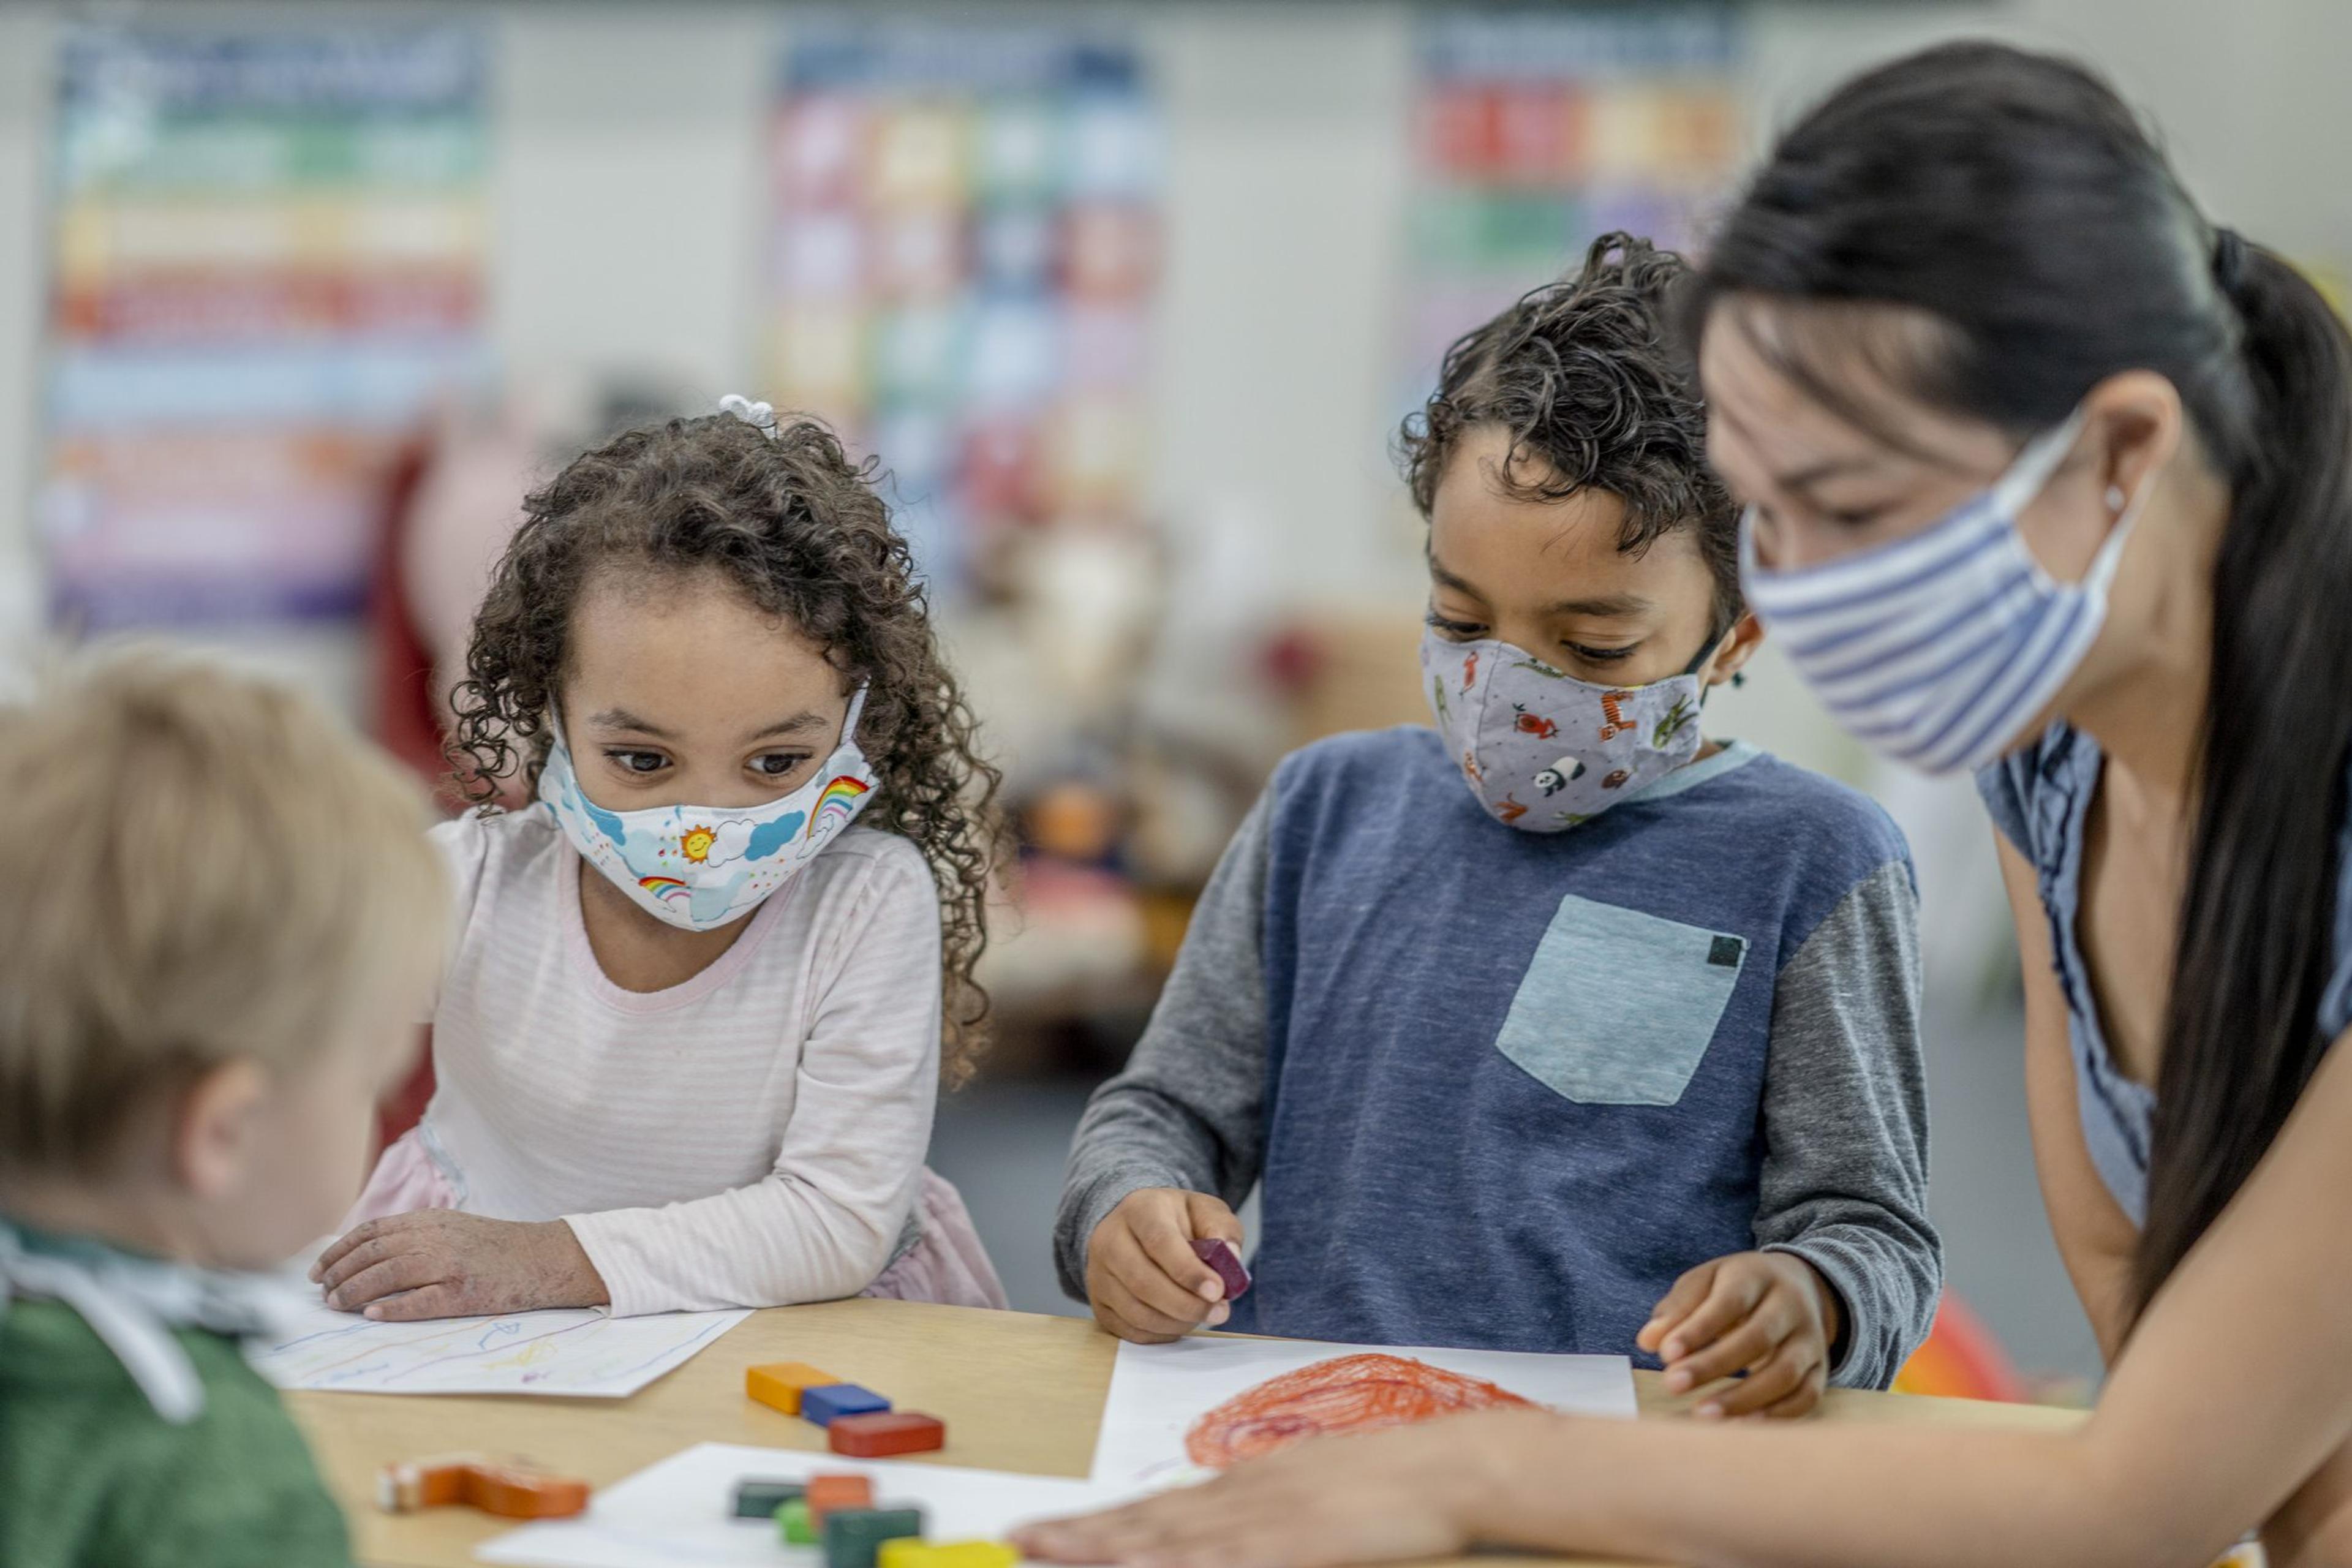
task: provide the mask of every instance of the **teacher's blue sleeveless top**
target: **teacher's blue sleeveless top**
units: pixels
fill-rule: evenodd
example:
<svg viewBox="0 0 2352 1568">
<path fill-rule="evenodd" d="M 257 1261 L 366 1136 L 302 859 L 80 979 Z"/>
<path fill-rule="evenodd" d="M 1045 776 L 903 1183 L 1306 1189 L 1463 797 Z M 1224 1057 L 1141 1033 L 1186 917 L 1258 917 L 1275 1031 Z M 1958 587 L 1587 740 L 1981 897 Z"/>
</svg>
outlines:
<svg viewBox="0 0 2352 1568">
<path fill-rule="evenodd" d="M 2103 755 L 2093 738 L 2062 722 L 2052 725 L 2035 743 L 1980 771 L 1976 783 L 1998 827 L 2033 868 L 2049 924 L 2054 972 L 2067 1007 L 2081 1123 L 2090 1156 L 2108 1189 L 2136 1226 L 2144 1225 L 2154 1090 L 2125 1077 L 2107 1050 L 2078 938 L 2081 869 L 2087 813 L 2099 779 Z M 2332 931 L 2312 934 L 2330 943 L 2331 973 L 2317 1011 L 2318 1029 L 2332 1040 L 2352 1026 L 2352 820 L 2338 826 L 2337 891 Z"/>
</svg>

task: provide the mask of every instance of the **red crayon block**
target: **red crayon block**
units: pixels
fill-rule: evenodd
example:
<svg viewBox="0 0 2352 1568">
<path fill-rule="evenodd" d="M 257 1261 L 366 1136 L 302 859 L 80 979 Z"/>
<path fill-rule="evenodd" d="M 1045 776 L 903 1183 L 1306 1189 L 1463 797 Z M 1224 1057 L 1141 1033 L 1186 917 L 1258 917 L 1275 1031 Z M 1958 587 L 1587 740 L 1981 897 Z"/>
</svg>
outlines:
<svg viewBox="0 0 2352 1568">
<path fill-rule="evenodd" d="M 838 1417 L 827 1427 L 831 1450 L 845 1456 L 868 1458 L 940 1449 L 945 1444 L 945 1425 L 935 1417 L 913 1412 L 883 1412 Z"/>
<path fill-rule="evenodd" d="M 1190 1245 L 1197 1256 L 1218 1274 L 1224 1285 L 1224 1300 L 1231 1301 L 1245 1294 L 1251 1287 L 1251 1276 L 1232 1245 L 1221 1238 L 1193 1239 Z"/>
</svg>

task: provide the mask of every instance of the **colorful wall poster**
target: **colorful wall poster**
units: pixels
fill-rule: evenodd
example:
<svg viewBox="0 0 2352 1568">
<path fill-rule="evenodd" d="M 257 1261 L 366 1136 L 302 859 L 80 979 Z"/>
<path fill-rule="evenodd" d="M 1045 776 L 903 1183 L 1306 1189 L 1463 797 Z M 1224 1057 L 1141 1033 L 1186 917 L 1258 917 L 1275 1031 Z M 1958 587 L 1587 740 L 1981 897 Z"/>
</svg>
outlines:
<svg viewBox="0 0 2352 1568">
<path fill-rule="evenodd" d="M 1743 122 L 1735 74 L 1742 53 L 1738 20 L 1727 5 L 1658 6 L 1432 15 L 1422 22 L 1414 119 L 1406 353 L 1410 405 L 1424 397 L 1448 343 L 1521 294 L 1575 266 L 1592 237 L 1620 228 L 1688 253 L 1737 174 Z"/>
<path fill-rule="evenodd" d="M 47 458 L 37 503 L 58 620 L 81 629 L 346 618 L 362 605 L 392 454 L 435 392 L 482 369 L 486 57 L 478 33 L 465 26 L 245 30 L 158 25 L 69 30 L 61 47 L 55 138 Z"/>
<path fill-rule="evenodd" d="M 950 590 L 1004 531 L 1071 521 L 1128 521 L 1140 505 L 1148 311 L 1158 263 L 1160 127 L 1137 48 L 1115 32 L 936 18 L 795 26 L 785 50 L 772 131 L 771 376 L 763 394 L 779 406 L 818 413 L 890 472 L 900 517 L 936 585 Z"/>
</svg>

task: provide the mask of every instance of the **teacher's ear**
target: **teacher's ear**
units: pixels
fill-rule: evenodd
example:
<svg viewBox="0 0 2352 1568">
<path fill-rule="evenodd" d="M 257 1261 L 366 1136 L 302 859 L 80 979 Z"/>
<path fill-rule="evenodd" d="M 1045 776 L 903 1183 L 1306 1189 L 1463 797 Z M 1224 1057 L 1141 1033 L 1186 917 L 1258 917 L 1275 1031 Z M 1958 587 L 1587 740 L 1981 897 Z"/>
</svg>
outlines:
<svg viewBox="0 0 2352 1568">
<path fill-rule="evenodd" d="M 2090 469 L 2085 478 L 2097 491 L 2110 524 L 2147 501 L 2149 488 L 2179 450 L 2186 425 L 2179 391 L 2168 377 L 2145 368 L 2114 374 L 2095 384 L 2082 401 L 2085 425 L 2080 447 Z"/>
<path fill-rule="evenodd" d="M 1709 689 L 1727 682 L 1737 683 L 1742 679 L 1741 671 L 1763 642 L 1766 634 L 1762 626 L 1754 614 L 1743 611 L 1718 643 L 1712 658 L 1701 672 L 1702 685 Z"/>
</svg>

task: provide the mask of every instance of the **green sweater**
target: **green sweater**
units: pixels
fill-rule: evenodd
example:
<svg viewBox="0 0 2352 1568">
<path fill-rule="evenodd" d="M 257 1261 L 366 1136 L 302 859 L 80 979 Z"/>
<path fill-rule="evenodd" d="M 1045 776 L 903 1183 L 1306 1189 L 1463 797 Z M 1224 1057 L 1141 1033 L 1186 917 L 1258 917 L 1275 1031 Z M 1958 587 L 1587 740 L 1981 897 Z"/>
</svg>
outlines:
<svg viewBox="0 0 2352 1568">
<path fill-rule="evenodd" d="M 198 1328 L 173 1330 L 204 1384 L 205 1410 L 185 1426 L 164 1423 L 109 1348 L 71 1308 L 54 1301 L 17 1300 L 0 1309 L 0 1564 L 19 1568 L 344 1568 L 351 1561 L 343 1521 L 276 1392 L 246 1363 L 234 1339 Z"/>
</svg>

